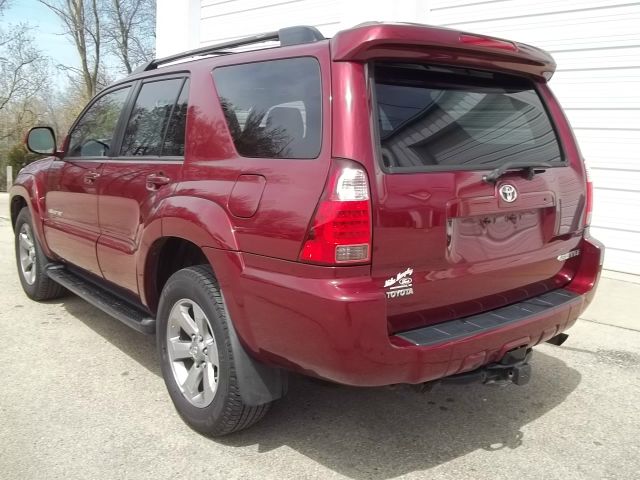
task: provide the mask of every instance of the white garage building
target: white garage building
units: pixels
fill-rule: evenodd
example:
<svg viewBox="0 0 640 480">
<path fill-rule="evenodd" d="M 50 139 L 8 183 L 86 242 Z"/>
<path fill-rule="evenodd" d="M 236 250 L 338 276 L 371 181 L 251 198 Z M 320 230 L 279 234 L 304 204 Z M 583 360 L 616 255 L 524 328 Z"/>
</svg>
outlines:
<svg viewBox="0 0 640 480">
<path fill-rule="evenodd" d="M 640 2 L 605 0 L 283 0 L 158 0 L 157 54 L 162 56 L 219 41 L 294 25 L 316 25 L 327 38 L 340 30 L 368 20 L 420 22 L 512 39 L 544 48 L 554 56 L 559 65 L 550 85 L 565 108 L 591 170 L 595 188 L 595 202 L 592 232 L 607 245 L 605 268 L 640 275 Z"/>
</svg>

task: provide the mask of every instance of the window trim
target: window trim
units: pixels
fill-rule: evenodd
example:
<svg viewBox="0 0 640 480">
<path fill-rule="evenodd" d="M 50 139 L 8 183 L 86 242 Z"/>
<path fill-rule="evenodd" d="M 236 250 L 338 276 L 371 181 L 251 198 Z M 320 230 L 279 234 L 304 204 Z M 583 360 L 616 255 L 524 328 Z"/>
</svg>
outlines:
<svg viewBox="0 0 640 480">
<path fill-rule="evenodd" d="M 462 165 L 454 166 L 437 166 L 431 165 L 404 167 L 387 167 L 383 161 L 381 136 L 378 109 L 375 73 L 375 61 L 367 62 L 365 74 L 367 78 L 371 109 L 370 114 L 372 137 L 374 144 L 374 153 L 377 158 L 376 164 L 384 174 L 403 174 L 451 172 L 486 172 L 494 169 L 495 167 L 488 167 L 479 165 L 475 167 Z M 517 77 L 530 81 L 532 88 L 536 93 L 545 112 L 555 135 L 560 156 L 560 161 L 548 168 L 550 169 L 566 167 L 570 164 L 568 160 L 561 136 L 553 116 L 541 93 L 539 84 L 528 77 L 509 74 L 510 76 Z M 401 63 L 415 64 L 417 62 L 394 62 Z M 434 66 L 449 66 L 435 63 Z M 452 68 L 460 68 L 460 66 L 452 66 Z M 497 73 L 491 71 L 485 70 L 490 73 Z"/>
<path fill-rule="evenodd" d="M 125 110 L 123 107 L 123 118 L 127 118 L 122 123 L 121 128 L 118 132 L 117 142 L 114 144 L 117 155 L 112 155 L 111 159 L 122 162 L 136 160 L 141 161 L 146 160 L 150 160 L 154 161 L 145 163 L 173 162 L 177 161 L 184 162 L 185 156 L 139 155 L 141 156 L 120 155 L 125 132 L 137 100 L 142 88 L 146 84 L 167 80 L 182 79 L 182 81 L 175 97 L 171 111 L 172 116 L 177 101 L 181 94 L 186 82 L 190 79 L 190 75 L 185 72 L 173 72 L 173 73 L 150 76 L 139 79 L 134 82 L 134 89 Z M 161 153 L 164 148 L 164 144 L 168 126 L 166 126 L 162 136 L 162 146 Z M 187 129 L 185 124 L 185 148 L 186 144 Z"/>
<path fill-rule="evenodd" d="M 311 58 L 317 63 L 320 83 L 320 130 L 319 134 L 320 142 L 320 147 L 316 156 L 307 158 L 291 157 L 273 157 L 243 156 L 237 149 L 228 124 L 223 114 L 227 131 L 227 136 L 234 151 L 237 157 L 245 159 L 273 160 L 278 161 L 287 161 L 291 160 L 298 161 L 314 161 L 321 157 L 325 146 L 324 137 L 326 125 L 325 124 L 325 101 L 323 77 L 323 69 L 321 59 L 314 55 L 306 54 L 287 57 L 268 58 L 263 60 L 247 61 L 235 63 L 217 65 L 212 69 L 210 73 L 218 106 L 221 112 L 223 112 L 219 91 L 214 76 L 214 72 L 219 69 L 253 64 L 305 58 Z"/>
<path fill-rule="evenodd" d="M 114 144 L 119 144 L 121 140 L 119 137 L 120 133 L 120 127 L 123 120 L 124 112 L 128 111 L 132 93 L 135 88 L 136 82 L 132 82 L 122 83 L 109 87 L 95 95 L 86 105 L 77 117 L 71 126 L 68 131 L 68 139 L 64 159 L 71 162 L 75 159 L 90 160 L 103 160 L 113 158 L 114 148 Z M 115 127 L 112 141 L 109 150 L 108 155 L 104 156 L 70 156 L 71 138 L 73 132 L 90 108 L 104 96 L 126 88 L 130 90 L 125 100 Z"/>
</svg>

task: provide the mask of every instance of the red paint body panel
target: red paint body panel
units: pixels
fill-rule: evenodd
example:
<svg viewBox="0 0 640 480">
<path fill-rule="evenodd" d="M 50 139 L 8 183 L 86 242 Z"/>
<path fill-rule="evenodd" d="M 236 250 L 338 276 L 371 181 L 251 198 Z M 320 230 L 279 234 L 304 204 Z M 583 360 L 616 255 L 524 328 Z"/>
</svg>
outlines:
<svg viewBox="0 0 640 480">
<path fill-rule="evenodd" d="M 101 272 L 96 253 L 96 243 L 100 233 L 98 214 L 98 193 L 96 181 L 91 178 L 95 175 L 99 176 L 103 163 L 82 160 L 66 161 L 55 159 L 48 167 L 45 197 L 44 236 L 49 247 L 57 256 L 99 276 Z"/>
<path fill-rule="evenodd" d="M 140 249 L 145 247 L 142 243 L 142 235 L 164 199 L 170 196 L 181 178 L 182 162 L 174 162 L 163 160 L 139 162 L 115 159 L 103 165 L 99 185 L 98 206 L 100 225 L 100 234 L 96 246 L 97 255 L 104 279 L 109 281 L 138 295 L 138 263 L 135 259 L 140 256 Z M 147 176 L 158 174 L 170 178 L 167 185 L 156 187 L 147 185 Z"/>
<path fill-rule="evenodd" d="M 179 73 L 189 75 L 190 88 L 184 161 L 119 161 L 115 159 L 89 163 L 45 159 L 22 170 L 10 195 L 24 198 L 34 217 L 36 233 L 48 256 L 82 267 L 129 291 L 153 312 L 157 299 L 152 286 L 153 263 L 167 260 L 155 256 L 155 246 L 168 237 L 185 239 L 201 248 L 214 269 L 240 340 L 255 358 L 266 363 L 347 384 L 364 386 L 423 382 L 475 368 L 497 360 L 512 347 L 533 346 L 570 327 L 592 299 L 602 263 L 603 248 L 584 228 L 585 171 L 579 150 L 563 112 L 545 82 L 556 68 L 552 58 L 539 49 L 515 43 L 516 51 L 460 42 L 460 32 L 422 26 L 377 24 L 344 31 L 329 41 L 198 59 L 131 76 L 125 83 L 156 75 Z M 567 164 L 527 179 L 510 172 L 495 186 L 482 182 L 482 171 L 447 171 L 390 175 L 380 168 L 369 62 L 380 59 L 445 64 L 517 74 L 532 79 L 553 121 Z M 300 56 L 315 57 L 320 65 L 322 85 L 322 149 L 316 159 L 246 158 L 236 152 L 211 75 L 216 67 Z M 373 226 L 371 263 L 362 265 L 329 267 L 297 261 L 332 164 L 337 157 L 361 163 L 368 175 Z M 394 335 L 398 332 L 491 310 L 562 286 L 581 295 L 560 309 L 468 338 L 420 348 Z M 413 267 L 413 295 L 388 299 L 384 282 L 409 267 Z M 515 185 L 521 195 L 513 205 L 499 200 L 495 191 L 505 180 Z M 152 173 L 169 177 L 169 184 L 150 191 L 145 180 Z M 93 184 L 84 183 L 84 174 L 91 170 L 101 174 Z M 582 254 L 562 262 L 556 257 L 576 249 Z M 488 217 L 482 229 L 477 221 Z"/>
</svg>

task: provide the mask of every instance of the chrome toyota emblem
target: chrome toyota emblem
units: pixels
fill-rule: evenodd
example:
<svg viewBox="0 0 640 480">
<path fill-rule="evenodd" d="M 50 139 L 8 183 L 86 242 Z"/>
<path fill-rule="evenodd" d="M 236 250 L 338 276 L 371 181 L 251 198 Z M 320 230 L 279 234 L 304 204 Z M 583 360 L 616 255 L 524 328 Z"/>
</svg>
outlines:
<svg viewBox="0 0 640 480">
<path fill-rule="evenodd" d="M 503 184 L 499 189 L 499 193 L 501 197 L 505 202 L 510 203 L 514 202 L 517 198 L 518 194 L 516 189 L 513 185 L 509 184 Z"/>
</svg>

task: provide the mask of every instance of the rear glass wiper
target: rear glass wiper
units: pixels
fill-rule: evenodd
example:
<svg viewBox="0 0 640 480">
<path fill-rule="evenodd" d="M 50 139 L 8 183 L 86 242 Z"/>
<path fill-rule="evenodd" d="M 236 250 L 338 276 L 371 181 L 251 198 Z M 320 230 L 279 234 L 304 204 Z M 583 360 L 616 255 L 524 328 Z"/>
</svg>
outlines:
<svg viewBox="0 0 640 480">
<path fill-rule="evenodd" d="M 534 177 L 535 173 L 544 171 L 547 168 L 552 168 L 551 164 L 547 162 L 527 162 L 509 161 L 494 169 L 488 174 L 483 176 L 482 180 L 487 183 L 496 183 L 498 179 L 504 175 L 507 171 L 522 170 L 526 171 L 526 178 L 530 180 Z"/>
</svg>

